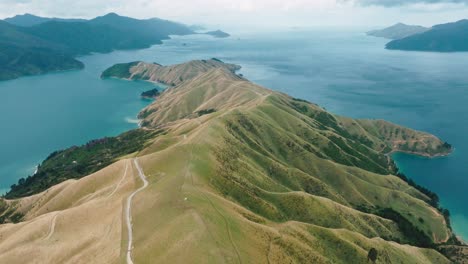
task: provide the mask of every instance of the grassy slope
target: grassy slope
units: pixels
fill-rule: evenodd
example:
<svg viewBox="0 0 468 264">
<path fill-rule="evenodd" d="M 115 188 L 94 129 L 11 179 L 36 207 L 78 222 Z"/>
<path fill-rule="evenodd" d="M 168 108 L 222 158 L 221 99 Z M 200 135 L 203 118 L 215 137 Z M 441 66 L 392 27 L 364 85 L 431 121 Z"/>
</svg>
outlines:
<svg viewBox="0 0 468 264">
<path fill-rule="evenodd" d="M 98 172 L 80 180 L 69 180 L 53 187 L 42 193 L 15 201 L 17 210 L 25 213 L 25 221 L 17 224 L 6 224 L 0 225 L 0 234 L 2 238 L 0 242 L 0 263 L 119 263 L 122 239 L 126 236 L 123 219 L 123 206 L 124 200 L 139 184 L 137 173 L 130 160 L 123 160 L 113 164 Z"/>
<path fill-rule="evenodd" d="M 270 261 L 290 259 L 303 262 L 311 258 L 321 261 L 338 262 L 351 257 L 358 262 L 363 262 L 370 246 L 377 237 L 406 242 L 412 241 L 399 233 L 394 222 L 355 210 L 362 207 L 392 207 L 435 241 L 445 240 L 450 233 L 441 214 L 427 204 L 428 198 L 396 177 L 379 175 L 356 167 L 361 166 L 368 170 L 390 173 L 392 169 L 381 147 L 378 143 L 391 145 L 392 141 L 379 139 L 369 136 L 369 140 L 358 140 L 341 125 L 338 117 L 315 119 L 313 113 L 325 113 L 322 109 L 312 104 L 295 100 L 284 95 L 265 90 L 242 79 L 225 70 L 217 69 L 167 91 L 152 105 L 143 111 L 146 115 L 145 124 L 152 127 L 173 127 L 183 140 L 160 152 L 145 157 L 148 174 L 164 175 L 154 187 L 156 195 L 168 200 L 151 206 L 165 210 L 180 203 L 171 218 L 195 225 L 198 218 L 211 220 L 199 223 L 199 234 L 181 233 L 179 238 L 174 238 L 173 249 L 168 244 L 163 251 L 150 233 L 140 234 L 143 244 L 156 244 L 148 249 L 140 248 L 141 260 L 149 256 L 167 261 L 205 253 L 213 244 L 201 244 L 188 254 L 179 255 L 180 240 L 190 242 L 195 237 L 208 240 L 224 233 L 224 237 L 218 239 L 220 245 L 232 240 L 230 254 L 221 250 L 230 246 L 219 247 L 212 256 L 234 261 L 239 253 L 243 259 L 262 259 L 266 262 L 265 256 L 276 256 Z M 400 246 L 393 248 L 395 244 L 382 241 L 381 249 L 392 261 L 401 260 L 416 262 L 443 262 L 442 257 L 434 251 Z M 164 224 L 164 217 L 154 213 L 148 219 L 163 218 L 154 227 L 155 233 L 164 232 L 168 235 L 180 225 Z M 215 113 L 198 118 L 193 113 L 207 108 L 216 109 Z M 444 143 L 431 135 L 425 139 L 436 148 Z M 336 231 L 349 232 L 352 242 L 343 242 L 344 235 Z M 294 229 L 293 235 L 282 234 L 284 226 Z M 405 129 L 405 133 L 419 137 L 427 135 Z M 373 160 L 376 165 L 371 168 L 359 160 Z M 185 167 L 194 168 L 184 172 L 182 160 L 193 160 Z M 336 144 L 336 138 L 342 138 L 346 145 Z M 359 155 L 348 148 L 347 144 L 359 150 Z M 378 128 L 381 121 L 363 121 L 372 123 Z M 259 234 L 255 239 L 248 235 L 252 231 Z M 335 146 L 335 151 L 325 151 L 331 144 Z M 146 150 L 150 153 L 159 147 L 155 146 Z M 177 142 L 177 139 L 166 139 L 165 142 Z M 418 221 L 419 217 L 425 218 L 424 224 Z M 421 147 L 420 153 L 431 150 Z M 375 132 L 369 127 L 367 135 Z M 174 162 L 171 156 L 181 157 Z M 385 123 L 390 129 L 395 125 Z M 173 250 L 174 255 L 165 252 Z M 176 188 L 179 192 L 170 192 Z"/>
<path fill-rule="evenodd" d="M 367 263 L 367 252 L 373 247 L 379 251 L 378 263 L 448 263 L 447 259 L 434 250 L 419 248 L 404 244 L 415 242 L 402 233 L 395 222 L 364 211 L 369 211 L 390 206 L 427 234 L 429 240 L 436 242 L 446 239 L 450 233 L 441 215 L 428 204 L 429 198 L 400 179 L 391 175 L 393 168 L 384 153 L 389 149 L 381 144 L 392 146 L 388 136 L 377 133 L 380 121 L 355 121 L 362 125 L 354 130 L 346 126 L 349 120 L 329 114 L 319 107 L 255 85 L 235 75 L 228 69 L 218 67 L 165 91 L 155 102 L 144 110 L 145 124 L 149 129 L 162 128 L 168 133 L 155 135 L 138 155 L 150 185 L 135 197 L 133 210 L 134 248 L 133 256 L 136 263 L 185 263 L 189 262 L 202 263 L 289 263 Z M 22 212 L 31 222 L 0 226 L 0 235 L 16 233 L 21 238 L 46 229 L 39 221 L 51 215 L 47 211 L 60 210 L 65 214 L 74 210 L 99 216 L 95 210 L 75 208 L 85 201 L 98 204 L 106 188 L 108 194 L 123 171 L 122 160 L 92 176 L 76 181 L 67 181 L 40 194 L 15 201 L 18 212 Z M 11 260 L 17 252 L 29 252 L 38 241 L 17 238 L 9 242 L 0 242 L 0 260 Z M 74 241 L 62 239 L 56 244 L 60 251 L 49 250 L 49 258 L 54 258 L 72 250 L 78 256 L 100 247 L 107 254 L 109 245 L 117 247 L 115 243 L 78 247 Z M 110 235 L 120 235 L 120 257 L 96 254 L 111 263 L 125 258 L 125 233 L 110 230 Z M 58 234 L 73 237 L 75 221 L 63 222 Z M 444 143 L 431 135 L 423 139 L 436 148 Z M 121 209 L 121 204 L 110 213 L 110 205 L 100 208 L 103 214 L 116 215 Z M 71 193 L 56 191 L 75 183 Z M 93 230 L 88 222 L 79 226 L 84 230 Z M 97 242 L 104 243 L 108 237 L 96 235 Z M 416 138 L 428 135 L 406 130 L 407 134 L 414 133 Z M 121 202 L 128 192 L 111 199 Z M 190 66 L 179 66 L 181 72 L 190 71 Z M 32 208 L 39 199 L 46 202 Z M 196 113 L 211 108 L 203 116 Z M 386 123 L 387 131 L 396 126 Z M 101 179 L 114 179 L 114 182 L 102 182 Z M 417 221 L 420 216 L 425 222 Z M 421 153 L 428 150 L 421 147 Z"/>
</svg>

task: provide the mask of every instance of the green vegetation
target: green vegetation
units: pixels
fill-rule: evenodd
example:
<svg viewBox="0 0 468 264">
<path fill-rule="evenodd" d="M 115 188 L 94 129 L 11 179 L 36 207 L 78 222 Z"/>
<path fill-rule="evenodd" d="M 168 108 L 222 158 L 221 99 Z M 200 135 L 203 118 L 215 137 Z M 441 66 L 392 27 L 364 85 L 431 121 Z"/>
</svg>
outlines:
<svg viewBox="0 0 468 264">
<path fill-rule="evenodd" d="M 0 72 L 0 81 L 5 80 L 14 79 L 22 76 L 35 75 L 55 71 L 71 70 L 84 68 L 84 64 L 81 62 L 69 56 L 51 50 L 40 48 L 31 48 L 19 47 L 12 45 L 8 45 L 0 43 L 0 65 L 2 65 Z"/>
<path fill-rule="evenodd" d="M 98 52 L 104 53 L 119 49 L 135 49 L 146 48 L 152 45 L 162 43 L 161 40 L 169 38 L 169 35 L 184 35 L 194 33 L 189 28 L 181 24 L 159 19 L 151 19 L 141 20 L 120 16 L 116 14 L 109 14 L 90 20 L 72 20 L 40 18 L 29 15 L 9 20 L 14 24 L 16 20 L 19 24 L 24 23 L 28 26 L 17 26 L 0 20 L 0 36 L 1 40 L 0 47 L 0 80 L 12 79 L 27 75 L 31 75 L 63 70 L 82 69 L 84 64 L 74 59 L 75 56 Z"/>
<path fill-rule="evenodd" d="M 380 208 L 375 211 L 375 214 L 388 219 L 392 220 L 397 223 L 399 229 L 404 235 L 406 241 L 395 241 L 399 243 L 406 242 L 412 245 L 420 247 L 434 247 L 434 245 L 431 241 L 433 240 L 427 234 L 414 225 L 398 212 L 390 208 Z"/>
<path fill-rule="evenodd" d="M 373 263 L 375 263 L 378 257 L 378 252 L 375 248 L 371 248 L 368 253 L 368 260 L 369 260 Z"/>
<path fill-rule="evenodd" d="M 430 198 L 430 202 L 429 202 L 433 207 L 438 208 L 439 206 L 439 198 L 437 194 L 426 188 L 417 184 L 410 178 L 409 178 L 404 174 L 400 172 L 397 172 L 396 175 L 397 176 L 401 179 L 408 183 L 411 186 L 415 188 L 426 195 Z"/>
<path fill-rule="evenodd" d="M 2 21 L 0 21 L 0 66 L 0 80 L 4 80 L 13 79 L 21 76 L 46 73 L 52 71 L 79 69 L 84 68 L 83 64 L 72 57 L 58 45 L 49 42 L 45 40 L 39 39 L 34 36 L 25 33 L 19 28 Z"/>
<path fill-rule="evenodd" d="M 74 146 L 68 149 L 54 152 L 39 166 L 36 174 L 19 180 L 17 184 L 12 185 L 10 190 L 4 197 L 8 199 L 13 199 L 32 195 L 44 191 L 52 186 L 69 179 L 78 179 L 95 172 L 111 164 L 121 157 L 141 150 L 145 147 L 146 143 L 162 132 L 161 130 L 157 131 L 150 131 L 141 129 L 137 129 L 122 134 L 116 137 L 109 137 L 91 141 L 82 146 Z"/>
<path fill-rule="evenodd" d="M 141 93 L 141 97 L 146 98 L 153 99 L 159 96 L 160 95 L 160 91 L 157 88 Z"/>
<path fill-rule="evenodd" d="M 131 67 L 138 65 L 139 62 L 131 62 L 129 63 L 124 63 L 116 64 L 107 69 L 101 74 L 101 78 L 109 78 L 113 77 L 125 79 L 130 78 L 131 74 L 130 71 Z"/>
<path fill-rule="evenodd" d="M 216 112 L 216 109 L 215 109 L 209 108 L 211 109 L 204 109 L 196 112 L 197 115 L 200 116 L 206 115 L 209 114 Z"/>
<path fill-rule="evenodd" d="M 16 223 L 21 222 L 24 216 L 21 212 L 16 212 L 15 207 L 12 203 L 8 203 L 8 202 L 1 198 L 0 199 L 0 224 L 9 223 Z"/>
</svg>

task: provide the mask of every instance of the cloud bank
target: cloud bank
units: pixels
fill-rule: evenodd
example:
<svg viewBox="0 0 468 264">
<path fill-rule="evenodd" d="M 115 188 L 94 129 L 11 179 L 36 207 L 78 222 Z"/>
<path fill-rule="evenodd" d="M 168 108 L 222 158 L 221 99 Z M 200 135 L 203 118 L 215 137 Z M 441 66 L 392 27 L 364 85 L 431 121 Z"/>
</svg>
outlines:
<svg viewBox="0 0 468 264">
<path fill-rule="evenodd" d="M 468 4 L 468 0 L 340 0 L 340 2 L 352 2 L 360 5 L 367 6 L 378 6 L 391 7 L 408 5 L 417 4 L 463 4 L 467 5 Z"/>
<path fill-rule="evenodd" d="M 41 16 L 71 18 L 91 18 L 113 12 L 123 15 L 138 18 L 158 17 L 190 24 L 201 24 L 226 29 L 230 27 L 242 29 L 251 29 L 287 27 L 359 26 L 384 26 L 400 22 L 430 26 L 439 23 L 449 22 L 468 17 L 468 0 L 0 0 L 0 18 L 10 17 L 19 14 L 29 13 Z"/>
</svg>

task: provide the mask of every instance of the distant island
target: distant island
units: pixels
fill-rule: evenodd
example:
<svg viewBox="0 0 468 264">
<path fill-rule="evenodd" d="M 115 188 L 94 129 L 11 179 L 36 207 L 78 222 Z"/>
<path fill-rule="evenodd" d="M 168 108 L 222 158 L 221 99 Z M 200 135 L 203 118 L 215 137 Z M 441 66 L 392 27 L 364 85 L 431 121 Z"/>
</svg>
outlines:
<svg viewBox="0 0 468 264">
<path fill-rule="evenodd" d="M 225 38 L 230 37 L 230 34 L 227 33 L 220 30 L 215 30 L 217 31 L 209 31 L 204 33 L 204 34 L 210 35 L 217 38 Z"/>
<path fill-rule="evenodd" d="M 147 48 L 156 44 L 161 44 L 163 39 L 168 39 L 170 35 L 185 35 L 196 33 L 186 25 L 156 18 L 142 20 L 121 16 L 114 13 L 110 13 L 90 20 L 78 19 L 47 18 L 36 16 L 30 14 L 20 15 L 0 21 L 0 64 L 0 80 L 14 79 L 22 76 L 39 74 L 56 71 L 79 69 L 84 68 L 84 64 L 74 58 L 78 56 L 89 54 L 94 52 L 105 53 L 115 50 L 136 49 Z"/>
<path fill-rule="evenodd" d="M 401 23 L 398 23 L 394 25 L 380 30 L 375 30 L 367 32 L 366 34 L 370 36 L 380 37 L 390 39 L 400 39 L 417 34 L 419 34 L 425 32 L 429 30 L 430 29 L 425 27 L 414 25 L 409 25 Z"/>
<path fill-rule="evenodd" d="M 438 25 L 434 26 L 429 30 L 420 34 L 413 35 L 408 37 L 392 41 L 386 45 L 386 48 L 392 50 L 424 51 L 447 52 L 468 51 L 468 20 L 462 20 L 457 22 Z"/>
</svg>

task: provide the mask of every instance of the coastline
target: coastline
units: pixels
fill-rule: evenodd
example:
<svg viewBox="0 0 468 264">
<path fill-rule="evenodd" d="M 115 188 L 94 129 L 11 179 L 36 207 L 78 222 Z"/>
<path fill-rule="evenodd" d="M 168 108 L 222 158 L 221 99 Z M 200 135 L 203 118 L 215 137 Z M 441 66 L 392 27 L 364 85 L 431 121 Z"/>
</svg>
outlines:
<svg viewBox="0 0 468 264">
<path fill-rule="evenodd" d="M 386 155 L 390 157 L 394 154 L 401 153 L 416 156 L 425 158 L 430 159 L 441 158 L 450 156 L 455 150 L 455 148 L 451 148 L 450 152 L 441 154 L 430 154 L 418 152 L 405 151 L 401 150 L 393 150 L 385 154 Z"/>
<path fill-rule="evenodd" d="M 454 152 L 455 148 L 453 146 L 450 152 L 446 154 L 428 155 L 422 155 L 419 153 L 400 151 L 393 151 L 386 154 L 385 155 L 394 162 L 398 171 L 400 171 L 405 172 L 401 170 L 402 166 L 396 158 L 395 160 L 392 156 L 393 154 L 397 154 L 399 153 L 412 156 L 421 158 L 429 160 L 440 158 L 442 158 L 450 156 Z M 452 224 L 450 228 L 452 235 L 463 245 L 468 247 L 468 243 L 467 238 L 462 237 L 457 230 L 454 229 L 453 224 L 453 218 L 451 214 L 447 217 Z M 440 206 L 435 208 L 440 214 L 441 212 L 442 214 L 441 209 L 445 209 L 449 211 L 450 212 L 451 211 L 447 208 L 442 206 L 442 205 L 438 205 Z M 407 175 L 405 174 L 408 178 L 409 179 L 413 180 L 418 185 L 418 181 L 412 177 L 411 178 L 412 173 Z M 427 188 L 430 190 L 432 189 Z M 438 193 L 435 194 L 439 195 Z"/>
</svg>

